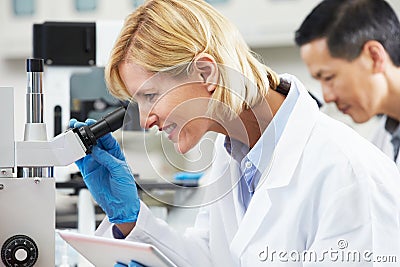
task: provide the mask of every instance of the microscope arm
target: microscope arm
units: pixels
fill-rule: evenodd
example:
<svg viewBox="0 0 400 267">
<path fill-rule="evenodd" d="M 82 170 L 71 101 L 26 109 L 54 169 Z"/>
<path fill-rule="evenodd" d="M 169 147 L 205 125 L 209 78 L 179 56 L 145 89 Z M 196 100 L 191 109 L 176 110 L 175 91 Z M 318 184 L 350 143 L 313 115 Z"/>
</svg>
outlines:
<svg viewBox="0 0 400 267">
<path fill-rule="evenodd" d="M 32 167 L 55 166 L 66 166 L 85 156 L 86 154 L 90 154 L 93 146 L 97 144 L 97 140 L 103 136 L 118 129 L 122 126 L 126 110 L 124 106 L 115 110 L 94 124 L 89 126 L 86 125 L 81 127 L 72 129 L 58 135 L 49 141 L 28 141 L 16 142 L 16 160 L 17 166 Z"/>
<path fill-rule="evenodd" d="M 85 156 L 87 150 L 78 135 L 73 130 L 69 130 L 60 134 L 48 141 L 24 141 L 16 142 L 16 160 L 17 166 L 41 167 L 46 166 L 66 166 Z"/>
</svg>

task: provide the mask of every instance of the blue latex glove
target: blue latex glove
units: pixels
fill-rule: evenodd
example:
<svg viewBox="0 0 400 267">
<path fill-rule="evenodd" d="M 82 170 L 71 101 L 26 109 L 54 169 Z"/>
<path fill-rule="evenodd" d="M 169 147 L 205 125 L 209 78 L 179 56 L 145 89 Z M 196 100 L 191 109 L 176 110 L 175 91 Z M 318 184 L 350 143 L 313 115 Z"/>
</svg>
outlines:
<svg viewBox="0 0 400 267">
<path fill-rule="evenodd" d="M 128 264 L 130 265 L 128 265 L 121 263 L 117 263 L 113 266 L 116 267 L 145 267 L 145 266 L 141 264 L 134 261 L 132 261 Z"/>
<path fill-rule="evenodd" d="M 110 222 L 118 224 L 130 222 L 136 222 L 140 207 L 140 203 L 134 178 L 117 141 L 113 138 L 111 134 L 107 134 L 99 139 L 97 145 L 92 148 L 92 153 L 75 162 L 81 172 L 86 185 L 95 200 L 108 216 Z M 95 123 L 95 120 L 88 120 L 84 123 L 71 119 L 69 125 L 71 127 L 80 127 L 84 125 L 90 125 Z"/>
</svg>

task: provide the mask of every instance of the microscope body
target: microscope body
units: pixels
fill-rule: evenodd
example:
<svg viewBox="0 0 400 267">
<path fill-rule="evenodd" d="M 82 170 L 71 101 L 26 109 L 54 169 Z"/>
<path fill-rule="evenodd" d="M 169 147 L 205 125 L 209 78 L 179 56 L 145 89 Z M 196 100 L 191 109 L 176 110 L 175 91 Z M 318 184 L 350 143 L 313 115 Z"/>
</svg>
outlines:
<svg viewBox="0 0 400 267">
<path fill-rule="evenodd" d="M 14 131 L 14 98 L 13 87 L 0 87 L 0 98 L 3 102 L 0 106 L 0 124 L 3 128 L 0 140 L 0 206 L 2 213 L 0 217 L 0 267 L 21 267 L 42 266 L 46 267 L 55 265 L 55 242 L 56 178 L 64 180 L 70 164 L 90 153 L 90 146 L 95 145 L 95 140 L 86 138 L 87 131 L 66 130 L 65 126 L 70 117 L 70 78 L 73 73 L 82 73 L 89 72 L 91 66 L 104 66 L 114 41 L 122 25 L 122 22 L 98 22 L 95 28 L 93 22 L 83 25 L 88 35 L 86 39 L 88 43 L 83 51 L 85 56 L 78 55 L 81 48 L 72 49 L 71 54 L 63 58 L 74 58 L 87 59 L 86 63 L 78 64 L 71 62 L 64 64 L 58 64 L 57 60 L 64 52 L 57 49 L 56 55 L 48 54 L 41 44 L 48 41 L 41 38 L 59 33 L 76 35 L 76 29 L 69 33 L 70 29 L 63 31 L 58 26 L 62 28 L 67 24 L 52 23 L 34 26 L 34 57 L 45 59 L 47 65 L 52 66 L 47 68 L 46 77 L 42 77 L 44 61 L 27 60 L 28 83 L 26 99 L 27 105 L 27 117 L 23 141 L 16 141 Z M 109 131 L 113 131 L 122 125 L 109 125 L 110 120 L 106 119 L 101 122 Z M 111 118 L 111 122 L 122 121 L 124 110 L 119 110 L 116 115 L 119 118 L 115 120 L 115 113 Z M 47 102 L 43 101 L 42 83 L 45 83 Z M 53 38 L 48 42 L 53 43 L 64 38 Z M 54 176 L 54 167 L 58 167 L 57 172 Z M 43 113 L 47 115 L 47 121 L 43 117 Z M 101 131 L 95 136 L 100 138 Z M 47 55 L 41 55 L 44 50 Z"/>
<path fill-rule="evenodd" d="M 50 177 L 15 178 L 13 172 L 16 165 L 16 154 L 14 135 L 14 109 L 13 88 L 7 87 L 5 88 L 0 88 L 0 99 L 4 100 L 0 108 L 0 123 L 3 127 L 2 137 L 0 141 L 0 147 L 2 151 L 0 158 L 0 199 L 2 215 L 0 217 L 0 223 L 1 227 L 0 238 L 1 257 L 0 266 L 54 266 L 55 258 L 55 179 Z"/>
<path fill-rule="evenodd" d="M 0 123 L 3 127 L 0 142 L 0 148 L 2 152 L 0 156 L 0 199 L 2 215 L 0 219 L 1 228 L 0 233 L 0 266 L 12 267 L 55 266 L 55 180 L 53 172 L 54 166 L 66 166 L 85 156 L 87 151 L 80 138 L 74 131 L 69 130 L 49 140 L 47 138 L 46 125 L 43 120 L 43 94 L 42 87 L 43 59 L 27 59 L 28 82 L 26 98 L 26 121 L 23 141 L 15 141 L 14 126 L 14 99 L 13 88 L 9 87 L 0 88 L 0 99 L 4 102 L 0 107 Z"/>
<path fill-rule="evenodd" d="M 55 182 L 54 178 L 38 178 L 25 179 L 17 178 L 0 178 L 0 201 L 2 204 L 2 215 L 0 219 L 1 230 L 0 233 L 1 259 L 0 266 L 54 266 L 55 260 Z"/>
<path fill-rule="evenodd" d="M 32 111 L 27 113 L 27 119 L 23 141 L 14 141 L 14 108 L 13 89 L 9 87 L 0 88 L 0 98 L 6 103 L 0 106 L 0 124 L 5 126 L 4 133 L 0 141 L 0 148 L 3 152 L 0 156 L 0 200 L 2 211 L 0 219 L 1 230 L 0 235 L 1 257 L 0 266 L 12 267 L 55 266 L 55 180 L 53 170 L 54 166 L 67 166 L 90 153 L 93 146 L 97 144 L 97 139 L 122 127 L 126 110 L 124 106 L 113 111 L 93 125 L 70 129 L 47 141 L 46 125 L 42 120 L 42 108 L 43 98 L 42 93 L 32 93 L 28 85 L 27 102 L 27 109 Z M 36 87 L 41 88 L 41 80 Z"/>
</svg>

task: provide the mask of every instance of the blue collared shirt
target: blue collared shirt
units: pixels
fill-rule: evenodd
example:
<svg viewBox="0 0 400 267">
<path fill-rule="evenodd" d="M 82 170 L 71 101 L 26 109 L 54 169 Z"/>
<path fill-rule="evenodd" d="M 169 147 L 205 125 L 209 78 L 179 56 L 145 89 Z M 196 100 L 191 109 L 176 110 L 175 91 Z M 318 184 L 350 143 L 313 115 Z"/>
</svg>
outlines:
<svg viewBox="0 0 400 267">
<path fill-rule="evenodd" d="M 265 172 L 270 164 L 276 144 L 278 143 L 286 124 L 300 94 L 295 90 L 291 90 L 271 122 L 261 136 L 252 149 L 251 149 L 246 145 L 237 140 L 229 138 L 228 135 L 225 139 L 225 147 L 229 154 L 238 162 L 240 162 L 240 171 L 241 177 L 239 183 L 239 203 L 241 203 L 245 211 L 246 211 L 256 188 L 261 177 L 261 174 Z"/>
<path fill-rule="evenodd" d="M 387 117 L 385 124 L 385 128 L 391 135 L 391 142 L 393 146 L 394 160 L 396 163 L 399 152 L 400 146 L 400 128 L 399 121 L 390 117 Z"/>
</svg>

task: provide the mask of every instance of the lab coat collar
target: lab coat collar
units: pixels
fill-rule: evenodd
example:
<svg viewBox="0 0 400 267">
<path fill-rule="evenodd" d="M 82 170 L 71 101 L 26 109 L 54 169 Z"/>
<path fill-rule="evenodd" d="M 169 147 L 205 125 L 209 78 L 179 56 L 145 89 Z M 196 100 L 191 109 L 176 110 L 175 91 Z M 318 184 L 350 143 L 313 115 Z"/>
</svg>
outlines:
<svg viewBox="0 0 400 267">
<path fill-rule="evenodd" d="M 267 189 L 276 188 L 288 185 L 290 182 L 311 132 L 317 120 L 319 109 L 317 104 L 314 99 L 312 99 L 302 83 L 295 77 L 290 74 L 290 80 L 292 84 L 288 97 L 296 90 L 299 94 L 297 102 L 290 115 L 286 126 L 280 140 L 277 144 L 270 167 L 264 172 L 258 186 L 261 189 Z"/>
<path fill-rule="evenodd" d="M 239 259 L 243 252 L 258 230 L 273 204 L 268 193 L 270 189 L 287 186 L 290 182 L 311 132 L 317 120 L 319 110 L 317 104 L 309 95 L 307 91 L 301 83 L 293 76 L 285 75 L 292 83 L 288 98 L 296 90 L 299 94 L 297 101 L 289 117 L 287 124 L 275 149 L 270 165 L 262 175 L 253 197 L 245 214 L 239 225 L 238 230 L 231 243 L 230 248 L 233 255 Z"/>
</svg>

